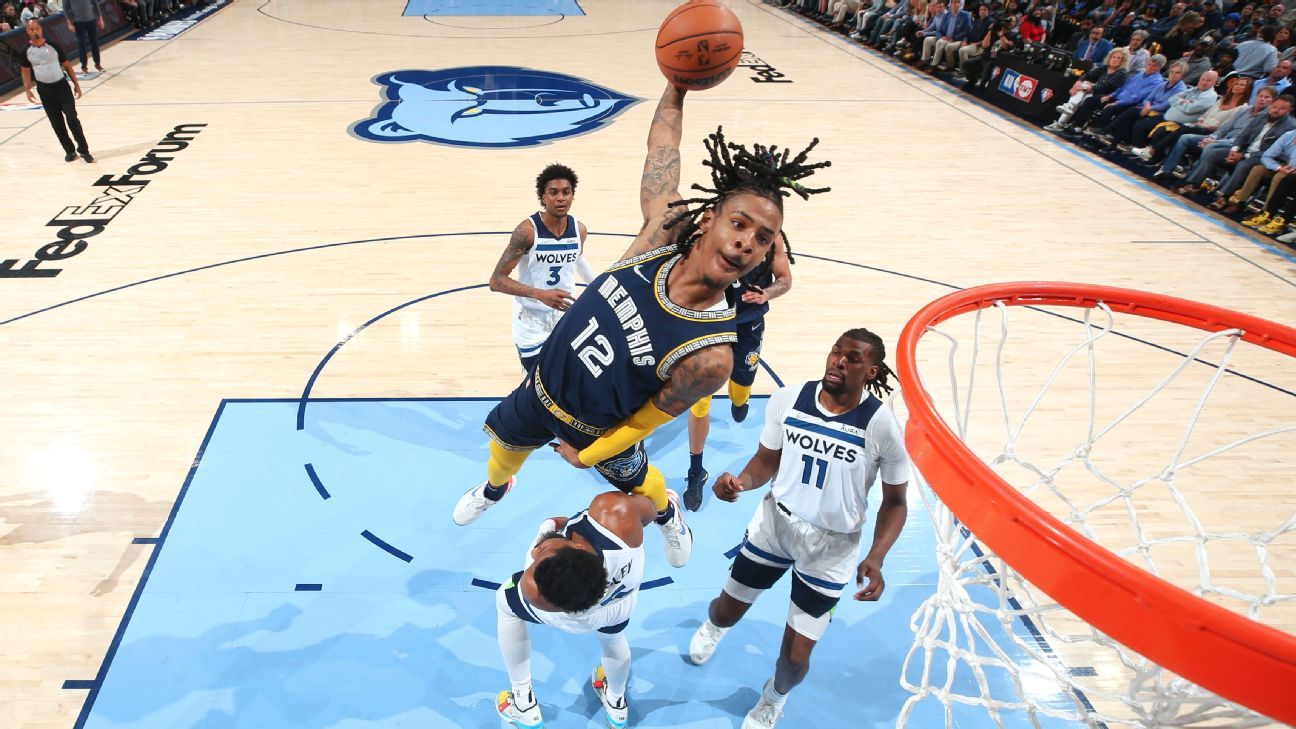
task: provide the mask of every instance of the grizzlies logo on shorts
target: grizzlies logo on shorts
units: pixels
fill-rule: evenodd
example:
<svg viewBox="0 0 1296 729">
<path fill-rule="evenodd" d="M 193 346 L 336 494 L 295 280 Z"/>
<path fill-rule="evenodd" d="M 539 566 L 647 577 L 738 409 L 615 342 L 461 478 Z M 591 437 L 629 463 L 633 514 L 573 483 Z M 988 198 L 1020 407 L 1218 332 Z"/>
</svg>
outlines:
<svg viewBox="0 0 1296 729">
<path fill-rule="evenodd" d="M 595 465 L 596 469 L 615 485 L 619 487 L 623 484 L 636 484 L 642 481 L 642 475 L 647 465 L 647 456 L 643 446 L 640 442 L 628 451 L 603 461 Z"/>
<path fill-rule="evenodd" d="M 755 369 L 759 361 L 760 356 L 758 351 L 754 351 L 749 353 L 748 353 L 745 359 L 745 365 L 750 369 Z"/>
</svg>

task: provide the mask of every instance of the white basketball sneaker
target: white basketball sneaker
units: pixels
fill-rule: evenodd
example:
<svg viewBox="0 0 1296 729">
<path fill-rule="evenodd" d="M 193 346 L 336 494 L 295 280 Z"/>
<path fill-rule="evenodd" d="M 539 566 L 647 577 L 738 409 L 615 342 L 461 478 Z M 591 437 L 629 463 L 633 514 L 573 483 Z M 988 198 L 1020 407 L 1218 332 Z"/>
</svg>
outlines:
<svg viewBox="0 0 1296 729">
<path fill-rule="evenodd" d="M 658 525 L 665 540 L 666 557 L 670 566 L 678 568 L 686 565 L 691 555 L 692 541 L 691 531 L 685 523 L 683 507 L 677 494 L 673 490 L 667 489 L 668 500 L 674 505 L 674 515 L 667 523 Z"/>
<path fill-rule="evenodd" d="M 771 729 L 776 726 L 783 713 L 781 705 L 777 705 L 766 700 L 766 693 L 772 689 L 773 679 L 768 679 L 757 703 L 746 715 L 742 724 L 742 729 Z"/>
<path fill-rule="evenodd" d="M 531 697 L 532 705 L 525 709 L 519 708 L 510 690 L 503 690 L 497 696 L 497 710 L 501 718 L 510 724 L 525 729 L 543 729 L 544 723 L 538 703 L 533 696 Z"/>
<path fill-rule="evenodd" d="M 708 661 L 714 652 L 719 642 L 730 629 L 717 627 L 709 619 L 703 621 L 702 625 L 694 633 L 689 644 L 689 656 L 694 665 L 701 665 Z"/>
<path fill-rule="evenodd" d="M 591 679 L 591 684 L 599 698 L 605 710 L 606 725 L 611 729 L 624 729 L 628 724 L 628 705 L 624 695 L 619 700 L 617 705 L 612 704 L 608 698 L 606 687 L 606 678 L 601 664 L 594 669 Z"/>
<path fill-rule="evenodd" d="M 458 501 L 453 511 L 452 517 L 455 523 L 461 526 L 469 524 L 476 520 L 481 514 L 499 502 L 488 498 L 483 494 L 488 483 L 484 482 L 465 493 Z M 511 477 L 505 487 L 505 496 L 515 486 L 515 479 Z"/>
</svg>

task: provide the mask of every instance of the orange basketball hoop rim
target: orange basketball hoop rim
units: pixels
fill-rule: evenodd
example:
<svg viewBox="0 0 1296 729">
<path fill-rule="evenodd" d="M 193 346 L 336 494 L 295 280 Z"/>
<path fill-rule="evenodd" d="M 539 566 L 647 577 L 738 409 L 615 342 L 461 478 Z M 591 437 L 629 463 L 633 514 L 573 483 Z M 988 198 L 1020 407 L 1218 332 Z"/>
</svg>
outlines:
<svg viewBox="0 0 1296 729">
<path fill-rule="evenodd" d="M 1106 635 L 1173 672 L 1217 694 L 1287 724 L 1296 724 L 1296 637 L 1206 601 L 1131 564 L 1062 523 L 992 471 L 988 465 L 968 449 L 938 413 L 919 376 L 916 363 L 917 343 L 927 329 L 945 320 L 995 305 L 1093 307 L 1101 302 L 1113 311 L 1170 322 L 1211 332 L 1238 328 L 1244 341 L 1296 358 L 1296 329 L 1231 310 L 1179 298 L 1113 287 L 1057 282 L 1015 282 L 974 287 L 941 297 L 922 308 L 906 325 L 898 342 L 897 369 L 909 415 L 905 436 L 909 454 L 935 492 L 962 524 L 1032 584 Z"/>
</svg>

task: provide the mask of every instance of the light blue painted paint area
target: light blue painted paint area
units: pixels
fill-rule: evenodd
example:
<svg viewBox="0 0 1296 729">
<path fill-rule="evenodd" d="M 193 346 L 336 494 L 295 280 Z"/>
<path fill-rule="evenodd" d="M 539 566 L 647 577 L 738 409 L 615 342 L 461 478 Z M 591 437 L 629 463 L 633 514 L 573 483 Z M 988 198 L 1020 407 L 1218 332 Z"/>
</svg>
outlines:
<svg viewBox="0 0 1296 729">
<path fill-rule="evenodd" d="M 493 401 L 327 401 L 308 404 L 305 431 L 295 430 L 296 402 L 231 401 L 225 405 L 155 560 L 84 726 L 172 729 L 179 727 L 498 727 L 494 696 L 509 685 L 495 641 L 494 593 L 472 581 L 504 582 L 522 566 L 523 553 L 543 517 L 576 513 L 607 485 L 592 471 L 575 471 L 545 448 L 532 455 L 508 498 L 469 527 L 455 527 L 449 513 L 462 492 L 482 479 L 488 449 L 480 426 Z M 739 542 L 759 497 L 750 494 L 732 506 L 709 497 L 700 512 L 687 514 L 695 536 L 692 560 L 683 570 L 668 567 L 657 530 L 648 528 L 645 582 L 670 576 L 672 583 L 643 592 L 627 634 L 635 657 L 629 692 L 633 727 L 738 727 L 774 666 L 789 602 L 787 577 L 757 603 L 704 668 L 685 660 L 686 644 L 727 575 L 727 552 Z M 908 526 L 886 562 L 887 589 L 879 603 L 843 602 L 813 658 L 811 675 L 791 696 L 781 727 L 892 727 L 906 697 L 897 680 L 912 637 L 908 619 L 936 582 L 932 528 L 915 493 Z M 587 681 L 599 653 L 594 639 L 531 625 L 534 684 L 548 727 L 601 727 L 601 708 Z M 711 474 L 740 470 L 755 447 L 766 400 L 753 399 L 751 416 L 741 425 L 716 417 L 706 453 Z M 657 431 L 647 449 L 678 491 L 689 463 L 683 419 Z M 910 727 L 943 726 L 938 704 L 922 704 Z M 982 715 L 961 709 L 954 716 L 959 727 L 990 726 Z M 407 562 L 361 534 L 365 531 L 411 559 Z M 955 685 L 971 687 L 972 675 L 960 674 Z M 328 499 L 307 474 L 310 463 Z M 1006 690 L 1003 675 L 991 679 Z"/>
</svg>

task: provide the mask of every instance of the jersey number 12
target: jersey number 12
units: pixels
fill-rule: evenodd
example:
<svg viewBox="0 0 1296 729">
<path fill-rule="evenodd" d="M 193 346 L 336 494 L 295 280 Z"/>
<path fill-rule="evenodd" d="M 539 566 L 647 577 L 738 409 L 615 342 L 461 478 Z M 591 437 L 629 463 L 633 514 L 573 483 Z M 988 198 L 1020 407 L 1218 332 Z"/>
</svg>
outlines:
<svg viewBox="0 0 1296 729">
<path fill-rule="evenodd" d="M 590 317 L 588 324 L 585 328 L 571 343 L 570 347 L 578 352 L 577 357 L 587 368 L 596 379 L 603 373 L 605 367 L 613 362 L 614 354 L 609 340 L 601 334 L 595 335 L 598 325 L 596 317 Z M 582 347 L 581 345 L 594 334 L 592 343 Z"/>
</svg>

